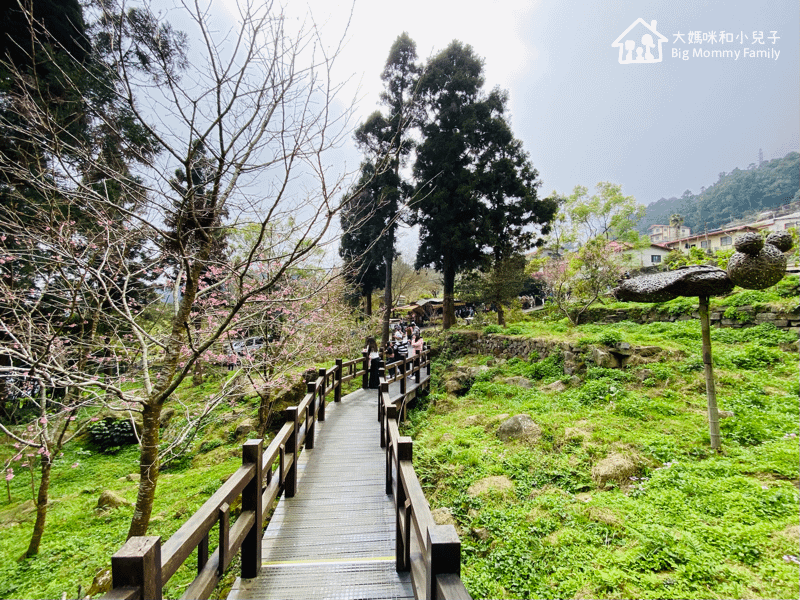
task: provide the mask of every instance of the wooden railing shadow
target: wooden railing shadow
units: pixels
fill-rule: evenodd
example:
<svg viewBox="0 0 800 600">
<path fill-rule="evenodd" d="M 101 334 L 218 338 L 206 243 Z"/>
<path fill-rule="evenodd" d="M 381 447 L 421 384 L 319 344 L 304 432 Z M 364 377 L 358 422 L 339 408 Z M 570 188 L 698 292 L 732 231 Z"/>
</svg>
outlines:
<svg viewBox="0 0 800 600">
<path fill-rule="evenodd" d="M 104 600 L 142 599 L 161 600 L 163 587 L 197 548 L 197 575 L 180 597 L 186 599 L 204 599 L 209 597 L 237 553 L 241 551 L 241 578 L 257 577 L 261 564 L 261 539 L 265 519 L 282 492 L 289 499 L 297 492 L 297 462 L 301 446 L 313 450 L 317 420 L 325 421 L 326 396 L 333 391 L 335 403 L 342 400 L 342 384 L 361 376 L 364 389 L 368 381 L 368 360 L 365 352 L 362 357 L 347 361 L 337 359 L 334 368 L 319 370 L 317 379 L 308 383 L 307 393 L 298 405 L 285 410 L 286 421 L 265 450 L 262 440 L 248 440 L 242 447 L 242 466 L 162 545 L 160 536 L 131 537 L 112 557 L 112 589 L 103 596 Z M 398 527 L 397 570 L 411 570 L 416 598 L 469 598 L 460 579 L 460 543 L 453 527 L 435 525 L 411 463 L 411 440 L 398 436 L 398 419 L 423 382 L 421 375 L 424 368 L 430 376 L 430 353 L 427 346 L 420 356 L 395 362 L 381 370 L 381 389 L 378 394 L 379 416 L 381 423 L 381 445 L 386 447 L 387 467 L 387 494 L 394 493 Z M 211 530 L 218 523 L 218 547 L 209 555 Z M 389 382 L 400 381 L 401 392 L 393 400 L 389 394 Z M 231 525 L 231 507 L 241 499 L 241 511 Z M 398 485 L 393 486 L 392 466 L 397 474 Z M 408 375 L 413 377 L 413 385 L 408 389 Z M 386 369 L 393 374 L 386 378 Z"/>
</svg>

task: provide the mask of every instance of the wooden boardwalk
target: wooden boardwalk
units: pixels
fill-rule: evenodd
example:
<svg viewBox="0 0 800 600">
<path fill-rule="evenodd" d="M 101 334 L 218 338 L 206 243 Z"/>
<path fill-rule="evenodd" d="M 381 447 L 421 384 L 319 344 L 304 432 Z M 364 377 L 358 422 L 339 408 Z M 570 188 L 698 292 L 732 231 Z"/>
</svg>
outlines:
<svg viewBox="0 0 800 600">
<path fill-rule="evenodd" d="M 385 493 L 385 452 L 380 446 L 380 430 L 377 418 L 378 390 L 359 390 L 344 397 L 340 403 L 328 403 L 326 421 L 318 423 L 314 450 L 303 450 L 298 461 L 298 485 L 294 498 L 281 497 L 263 537 L 262 565 L 259 577 L 252 579 L 237 579 L 227 600 L 264 599 L 402 599 L 414 597 L 409 571 L 401 573 L 396 572 L 395 551 L 396 516 L 392 496 Z M 400 386 L 393 383 L 391 393 L 396 394 Z"/>
</svg>

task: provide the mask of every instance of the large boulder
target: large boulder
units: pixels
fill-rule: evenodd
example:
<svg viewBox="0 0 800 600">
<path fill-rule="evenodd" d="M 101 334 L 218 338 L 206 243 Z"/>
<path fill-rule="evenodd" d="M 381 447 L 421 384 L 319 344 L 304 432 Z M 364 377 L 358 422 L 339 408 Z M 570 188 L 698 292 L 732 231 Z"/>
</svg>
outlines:
<svg viewBox="0 0 800 600">
<path fill-rule="evenodd" d="M 534 387 L 534 385 L 532 381 L 526 377 L 520 376 L 516 376 L 512 377 L 509 377 L 502 380 L 502 384 L 510 385 L 527 389 L 530 389 Z"/>
<path fill-rule="evenodd" d="M 510 440 L 518 440 L 526 442 L 536 442 L 541 436 L 541 429 L 539 425 L 535 423 L 529 415 L 525 414 L 520 414 L 512 417 L 503 422 L 497 430 L 497 435 L 502 441 L 506 442 Z"/>
<path fill-rule="evenodd" d="M 467 492 L 468 496 L 475 498 L 493 492 L 505 493 L 513 490 L 514 486 L 513 482 L 507 476 L 490 476 L 477 481 L 470 486 Z"/>
<path fill-rule="evenodd" d="M 457 525 L 455 520 L 449 507 L 442 507 L 431 510 L 431 514 L 434 521 L 437 525 Z"/>
<path fill-rule="evenodd" d="M 612 482 L 619 484 L 627 483 L 631 477 L 637 473 L 638 469 L 636 462 L 632 456 L 617 452 L 613 452 L 596 464 L 592 469 L 591 475 L 594 482 L 600 488 L 605 488 L 607 483 Z"/>
<path fill-rule="evenodd" d="M 235 430 L 235 434 L 237 438 L 244 436 L 251 432 L 256 430 L 258 426 L 257 420 L 250 418 L 246 418 L 238 424 Z"/>
<path fill-rule="evenodd" d="M 489 370 L 487 366 L 473 367 L 465 367 L 461 366 L 451 371 L 447 374 L 444 384 L 446 391 L 451 394 L 462 395 L 468 392 L 478 374 Z"/>
<path fill-rule="evenodd" d="M 96 508 L 102 510 L 109 510 L 119 508 L 123 506 L 129 506 L 131 503 L 115 492 L 108 490 L 101 493 L 97 503 Z"/>
</svg>

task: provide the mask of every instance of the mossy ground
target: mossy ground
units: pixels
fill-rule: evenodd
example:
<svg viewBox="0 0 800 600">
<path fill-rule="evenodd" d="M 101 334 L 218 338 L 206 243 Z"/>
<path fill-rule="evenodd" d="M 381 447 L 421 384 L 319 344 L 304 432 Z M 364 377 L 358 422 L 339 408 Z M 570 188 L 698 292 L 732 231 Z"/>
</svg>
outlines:
<svg viewBox="0 0 800 600">
<path fill-rule="evenodd" d="M 722 421 L 723 451 L 719 455 L 709 450 L 705 389 L 699 345 L 699 323 L 687 321 L 673 323 L 596 325 L 568 328 L 566 338 L 597 343 L 600 336 L 671 349 L 680 359 L 648 364 L 626 371 L 594 368 L 560 394 L 540 390 L 544 384 L 567 378 L 547 366 L 518 359 L 506 361 L 476 357 L 457 358 L 459 363 L 491 365 L 462 397 L 449 396 L 434 387 L 429 403 L 412 414 L 407 430 L 415 438 L 414 461 L 432 508 L 449 507 L 456 519 L 462 541 L 462 574 L 473 597 L 508 598 L 796 598 L 798 594 L 798 453 L 798 392 L 796 351 L 782 352 L 778 346 L 797 337 L 767 326 L 738 330 L 715 330 L 713 345 L 720 409 L 734 413 Z M 543 430 L 537 443 L 502 443 L 495 432 L 506 415 L 528 413 Z M 592 477 L 592 467 L 611 453 L 625 454 L 637 465 L 635 475 L 600 488 Z M 514 481 L 514 491 L 470 497 L 467 490 L 476 480 L 502 474 Z M 525 323 L 526 334 L 559 337 L 552 324 Z M 510 375 L 530 377 L 536 386 L 530 390 L 501 383 Z M 441 382 L 453 364 L 452 357 L 437 364 L 435 381 Z"/>
</svg>

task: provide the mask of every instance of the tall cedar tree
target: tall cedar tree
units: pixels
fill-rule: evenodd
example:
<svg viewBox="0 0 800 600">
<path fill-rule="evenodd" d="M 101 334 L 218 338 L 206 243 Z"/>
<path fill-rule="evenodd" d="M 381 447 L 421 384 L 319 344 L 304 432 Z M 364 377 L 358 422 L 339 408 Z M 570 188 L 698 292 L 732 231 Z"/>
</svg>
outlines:
<svg viewBox="0 0 800 600">
<path fill-rule="evenodd" d="M 361 168 L 361 176 L 354 192 L 346 203 L 340 217 L 343 234 L 340 240 L 339 253 L 345 264 L 345 276 L 349 284 L 365 299 L 367 316 L 372 314 L 372 294 L 374 290 L 380 289 L 384 282 L 384 258 L 387 251 L 385 246 L 389 245 L 393 249 L 393 236 L 390 245 L 388 233 L 384 232 L 388 203 L 382 199 L 381 194 L 386 172 L 377 177 L 375 166 L 371 161 L 365 161 Z"/>
<path fill-rule="evenodd" d="M 421 70 L 417 62 L 416 45 L 405 31 L 395 41 L 390 50 L 381 78 L 384 82 L 384 90 L 380 96 L 381 103 L 389 110 L 387 116 L 376 110 L 356 131 L 356 140 L 362 150 L 367 153 L 370 161 L 379 156 L 388 157 L 385 167 L 388 172 L 380 175 L 381 182 L 375 182 L 381 192 L 376 195 L 383 201 L 379 212 L 374 218 L 383 220 L 380 245 L 383 251 L 384 282 L 384 304 L 382 340 L 385 345 L 389 338 L 389 325 L 392 303 L 392 265 L 396 256 L 395 243 L 398 209 L 411 194 L 412 186 L 401 178 L 400 169 L 414 146 L 409 133 L 419 119 L 419 106 L 417 102 L 416 90 Z"/>
<path fill-rule="evenodd" d="M 538 174 L 531 164 L 519 141 L 515 140 L 505 118 L 507 95 L 496 89 L 487 95 L 483 91 L 483 63 L 470 46 L 455 41 L 443 51 L 431 59 L 420 82 L 420 92 L 427 114 L 421 129 L 423 141 L 418 148 L 414 172 L 421 198 L 414 219 L 420 226 L 420 243 L 416 263 L 417 269 L 431 264 L 443 273 L 444 327 L 448 328 L 455 323 L 454 304 L 454 285 L 456 273 L 489 264 L 497 264 L 530 247 L 534 240 L 534 233 L 523 229 L 533 224 L 547 225 L 556 210 L 551 202 L 537 200 Z"/>
</svg>

